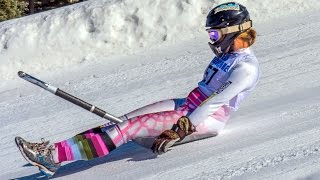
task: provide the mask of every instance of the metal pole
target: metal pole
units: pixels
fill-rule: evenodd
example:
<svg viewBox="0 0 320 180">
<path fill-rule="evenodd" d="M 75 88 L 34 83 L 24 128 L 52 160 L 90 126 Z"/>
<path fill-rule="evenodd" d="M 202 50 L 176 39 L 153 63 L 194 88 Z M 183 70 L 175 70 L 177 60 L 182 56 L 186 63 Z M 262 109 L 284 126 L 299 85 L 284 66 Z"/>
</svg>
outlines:
<svg viewBox="0 0 320 180">
<path fill-rule="evenodd" d="M 95 106 L 88 103 L 72 95 L 46 83 L 26 73 L 21 71 L 19 71 L 18 74 L 19 77 L 42 88 L 62 98 L 91 112 L 99 116 L 111 121 L 115 123 L 119 123 L 123 122 L 122 120 L 117 117 L 114 116 Z"/>
</svg>

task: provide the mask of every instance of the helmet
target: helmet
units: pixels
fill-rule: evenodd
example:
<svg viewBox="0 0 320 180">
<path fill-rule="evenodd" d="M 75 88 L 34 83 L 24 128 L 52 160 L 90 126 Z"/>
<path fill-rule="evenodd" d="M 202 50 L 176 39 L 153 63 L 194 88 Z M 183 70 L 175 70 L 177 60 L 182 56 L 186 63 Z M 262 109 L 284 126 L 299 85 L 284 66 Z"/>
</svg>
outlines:
<svg viewBox="0 0 320 180">
<path fill-rule="evenodd" d="M 234 2 L 227 2 L 229 3 L 224 3 L 217 6 L 211 10 L 207 16 L 206 23 L 206 28 L 209 34 L 211 40 L 212 41 L 208 43 L 213 52 L 219 57 L 226 53 L 230 50 L 229 48 L 233 43 L 234 40 L 243 32 L 248 29 L 252 27 L 252 22 L 250 19 L 249 13 L 246 8 L 246 7 L 238 3 Z"/>
</svg>

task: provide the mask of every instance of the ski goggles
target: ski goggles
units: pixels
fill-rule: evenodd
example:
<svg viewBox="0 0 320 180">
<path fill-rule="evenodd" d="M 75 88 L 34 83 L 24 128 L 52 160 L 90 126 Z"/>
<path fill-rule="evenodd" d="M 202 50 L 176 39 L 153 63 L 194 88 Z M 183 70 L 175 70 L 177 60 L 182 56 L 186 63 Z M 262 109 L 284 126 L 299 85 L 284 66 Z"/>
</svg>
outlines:
<svg viewBox="0 0 320 180">
<path fill-rule="evenodd" d="M 222 36 L 223 35 L 221 30 L 219 29 L 209 29 L 207 30 L 210 40 L 214 43 L 220 40 Z"/>
<path fill-rule="evenodd" d="M 250 20 L 241 24 L 232 26 L 219 29 L 210 28 L 205 30 L 208 32 L 209 37 L 213 44 L 214 43 L 215 43 L 221 39 L 223 35 L 236 32 L 243 32 L 243 31 L 248 29 L 252 27 L 252 21 Z"/>
</svg>

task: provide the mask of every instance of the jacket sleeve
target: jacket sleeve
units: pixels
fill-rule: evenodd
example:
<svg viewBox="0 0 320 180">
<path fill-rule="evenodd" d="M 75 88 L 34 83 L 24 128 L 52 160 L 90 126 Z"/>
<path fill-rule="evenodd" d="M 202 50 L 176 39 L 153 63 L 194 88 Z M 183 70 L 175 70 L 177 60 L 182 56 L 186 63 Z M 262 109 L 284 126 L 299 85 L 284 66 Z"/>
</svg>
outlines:
<svg viewBox="0 0 320 180">
<path fill-rule="evenodd" d="M 228 104 L 230 100 L 241 92 L 245 90 L 250 88 L 256 81 L 257 77 L 256 76 L 257 72 L 256 67 L 246 62 L 241 62 L 233 68 L 233 71 L 229 77 L 226 82 L 218 91 L 214 93 L 209 97 L 190 114 L 189 117 L 190 121 L 196 126 L 213 114 L 222 106 Z"/>
</svg>

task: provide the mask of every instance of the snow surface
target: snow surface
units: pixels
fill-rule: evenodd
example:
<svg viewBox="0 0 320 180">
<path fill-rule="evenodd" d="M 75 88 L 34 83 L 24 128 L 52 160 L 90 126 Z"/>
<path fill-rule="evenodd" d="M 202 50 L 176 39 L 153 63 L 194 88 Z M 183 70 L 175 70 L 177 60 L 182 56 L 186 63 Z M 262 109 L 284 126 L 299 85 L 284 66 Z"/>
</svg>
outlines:
<svg viewBox="0 0 320 180">
<path fill-rule="evenodd" d="M 17 71 L 22 70 L 83 99 L 115 115 L 121 115 L 149 103 L 173 97 L 183 97 L 196 86 L 213 55 L 207 44 L 207 35 L 204 30 L 205 15 L 212 6 L 225 1 L 194 0 L 178 0 L 174 1 L 154 0 L 150 1 L 116 0 L 92 0 L 72 6 L 0 23 L 0 148 L 0 179 L 34 179 L 41 176 L 36 167 L 29 167 L 14 144 L 14 136 L 21 136 L 32 141 L 38 141 L 43 137 L 53 142 L 63 140 L 87 129 L 103 124 L 105 120 L 87 112 L 17 77 Z M 171 151 L 160 156 L 156 156 L 150 151 L 133 143 L 128 143 L 105 157 L 96 160 L 75 162 L 64 165 L 56 175 L 57 179 L 141 179 L 320 179 L 320 76 L 320 33 L 320 2 L 316 0 L 289 0 L 280 2 L 275 0 L 240 0 L 248 7 L 258 33 L 258 39 L 253 48 L 261 64 L 262 78 L 255 91 L 233 116 L 223 132 L 219 136 L 174 147 Z"/>
</svg>

